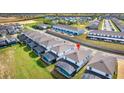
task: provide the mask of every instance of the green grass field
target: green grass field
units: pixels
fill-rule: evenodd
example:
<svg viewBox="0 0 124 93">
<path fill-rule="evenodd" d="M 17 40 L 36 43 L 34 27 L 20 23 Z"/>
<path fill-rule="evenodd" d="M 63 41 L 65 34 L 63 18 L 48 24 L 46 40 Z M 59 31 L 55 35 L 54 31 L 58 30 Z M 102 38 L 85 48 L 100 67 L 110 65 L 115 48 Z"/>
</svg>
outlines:
<svg viewBox="0 0 124 93">
<path fill-rule="evenodd" d="M 36 78 L 45 78 L 45 79 L 49 78 L 49 79 L 53 78 L 50 72 L 51 72 L 51 68 L 52 70 L 54 66 L 53 65 L 49 66 L 45 66 L 47 65 L 43 63 L 38 57 L 34 55 L 34 53 L 27 48 L 28 47 L 17 45 L 14 46 L 6 48 L 0 50 L 0 57 L 2 60 L 0 62 L 1 63 L 0 67 L 3 67 L 3 70 L 2 69 L 0 70 L 5 72 L 0 72 L 2 73 L 6 73 L 1 76 L 1 74 L 0 74 L 1 78 L 19 78 L 23 79 L 24 77 L 24 79 L 31 78 L 31 79 Z"/>
<path fill-rule="evenodd" d="M 111 23 L 113 28 L 115 29 L 115 32 L 121 32 L 119 30 L 112 20 L 110 20 Z"/>
<path fill-rule="evenodd" d="M 103 27 L 104 20 L 101 20 L 98 27 L 98 30 L 102 30 L 102 25 Z"/>
<path fill-rule="evenodd" d="M 8 78 L 25 79 L 47 79 L 60 78 L 64 78 L 63 76 L 58 73 L 54 72 L 54 75 L 50 73 L 53 72 L 54 66 L 55 66 L 54 64 L 50 65 L 49 66 L 45 64 L 45 63 L 40 60 L 40 58 L 35 55 L 31 50 L 26 47 L 27 46 L 17 44 L 17 45 L 12 46 L 1 49 L 0 50 L 0 78 Z M 84 68 L 83 68 L 72 78 L 81 78 L 84 71 Z"/>
<path fill-rule="evenodd" d="M 89 23 L 87 21 L 86 23 L 80 24 L 74 24 L 70 26 L 76 27 L 82 29 L 89 25 Z"/>
</svg>

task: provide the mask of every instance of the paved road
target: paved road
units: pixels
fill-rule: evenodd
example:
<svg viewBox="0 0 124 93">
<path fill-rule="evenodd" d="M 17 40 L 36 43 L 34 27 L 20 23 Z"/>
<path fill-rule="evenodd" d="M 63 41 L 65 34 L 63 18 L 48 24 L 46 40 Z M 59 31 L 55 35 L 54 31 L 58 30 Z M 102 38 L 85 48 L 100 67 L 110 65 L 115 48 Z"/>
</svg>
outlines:
<svg viewBox="0 0 124 93">
<path fill-rule="evenodd" d="M 110 52 L 102 51 L 102 50 L 94 49 L 94 48 L 88 47 L 83 45 L 81 45 L 82 48 L 86 49 L 86 50 L 88 49 L 90 50 L 93 51 L 93 54 L 96 54 L 96 53 L 101 53 L 107 56 L 107 55 L 114 56 L 119 60 L 124 60 L 124 56 L 123 55 L 118 55 L 118 54 L 109 53 Z M 61 38 L 59 38 L 59 36 L 55 36 L 44 32 L 44 31 L 41 31 L 41 30 L 36 30 L 31 28 L 31 27 L 30 30 L 38 31 L 40 32 L 43 33 L 49 36 L 55 37 L 55 38 L 58 38 L 63 40 L 62 36 Z M 68 41 L 70 43 L 74 44 L 75 45 L 75 43 L 70 41 L 71 41 L 66 39 L 66 41 Z M 65 39 L 64 39 L 65 40 Z"/>
<path fill-rule="evenodd" d="M 102 49 L 98 48 L 99 49 L 95 48 L 89 47 L 86 45 L 81 43 L 81 47 L 86 48 L 84 49 L 89 49 L 93 51 L 93 53 L 100 53 L 98 52 L 105 54 L 105 55 L 109 55 L 117 57 L 119 59 L 123 59 L 124 61 L 124 55 L 120 55 L 112 53 L 113 52 L 108 52 L 104 50 L 104 52 Z M 74 41 L 70 39 L 66 36 L 67 37 L 63 37 L 63 35 L 62 34 L 60 38 L 61 38 L 68 41 L 72 42 L 74 44 L 78 42 L 76 40 Z M 56 34 L 58 35 L 54 34 L 54 35 L 49 33 L 49 35 L 57 37 L 59 37 L 61 35 Z M 119 51 L 119 53 L 120 53 L 120 52 Z"/>
</svg>

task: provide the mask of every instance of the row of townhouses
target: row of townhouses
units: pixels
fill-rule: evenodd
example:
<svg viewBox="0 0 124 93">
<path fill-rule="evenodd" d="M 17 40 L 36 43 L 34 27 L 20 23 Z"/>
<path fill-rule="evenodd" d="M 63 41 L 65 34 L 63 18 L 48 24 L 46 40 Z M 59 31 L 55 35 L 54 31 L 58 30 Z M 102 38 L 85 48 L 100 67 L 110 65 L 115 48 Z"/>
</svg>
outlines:
<svg viewBox="0 0 124 93">
<path fill-rule="evenodd" d="M 76 27 L 74 27 L 67 25 L 62 25 L 58 24 L 60 25 L 54 25 L 53 24 L 52 29 L 58 32 L 65 33 L 71 35 L 75 35 L 73 36 L 77 35 L 80 35 L 84 33 L 84 30 Z"/>
<path fill-rule="evenodd" d="M 2 38 L 4 39 L 0 39 L 0 48 L 1 48 L 11 45 L 15 44 L 19 41 L 18 40 L 17 38 Z"/>
<path fill-rule="evenodd" d="M 44 33 L 39 32 L 35 31 L 27 31 L 18 36 L 18 40 L 19 39 L 21 43 L 25 43 L 33 52 L 41 58 L 42 61 L 49 65 L 55 63 L 55 70 L 59 72 L 61 74 L 67 78 L 71 78 L 83 67 L 88 63 L 90 63 L 90 60 L 95 57 L 92 56 L 92 51 L 81 48 L 78 51 L 74 44 L 71 43 L 67 41 L 61 40 L 61 39 L 50 36 Z M 98 69 L 94 67 L 95 69 L 96 70 L 92 73 L 95 75 L 94 72 L 100 74 L 102 77 L 99 78 L 105 78 L 103 77 L 109 78 L 107 77 L 112 78 L 113 74 L 114 73 L 109 73 L 110 74 L 105 76 L 104 76 L 103 72 L 108 74 L 107 72 L 102 71 L 103 70 L 98 68 Z M 108 66 L 109 67 L 114 69 L 112 63 L 111 61 Z M 114 59 L 113 62 L 116 62 Z M 97 62 L 98 64 L 100 63 L 98 62 Z M 92 60 L 91 63 L 92 65 Z M 105 64 L 100 64 L 103 65 Z M 104 68 L 107 69 L 109 68 Z M 109 62 L 108 60 L 107 62 Z M 87 68 L 88 70 L 88 67 Z"/>
<path fill-rule="evenodd" d="M 124 44 L 124 33 L 123 32 L 119 32 L 107 31 L 103 31 L 93 30 L 91 31 L 90 31 L 87 37 L 93 40 L 100 40 L 110 42 L 112 42 Z"/>
<path fill-rule="evenodd" d="M 124 25 L 123 21 L 116 18 L 113 18 L 112 21 L 120 31 L 120 32 L 124 32 Z"/>
<path fill-rule="evenodd" d="M 23 28 L 23 26 L 19 24 L 3 24 L 5 25 L 0 25 L 0 36 L 11 35 L 21 32 Z"/>
</svg>

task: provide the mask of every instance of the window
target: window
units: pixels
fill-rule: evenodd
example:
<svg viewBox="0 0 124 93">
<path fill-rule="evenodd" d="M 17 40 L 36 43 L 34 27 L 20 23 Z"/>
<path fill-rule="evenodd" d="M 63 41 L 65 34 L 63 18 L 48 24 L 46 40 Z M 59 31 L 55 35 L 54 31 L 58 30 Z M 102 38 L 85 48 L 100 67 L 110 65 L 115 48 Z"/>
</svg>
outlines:
<svg viewBox="0 0 124 93">
<path fill-rule="evenodd" d="M 88 33 L 91 35 L 92 35 L 92 33 Z"/>
<path fill-rule="evenodd" d="M 107 35 L 108 38 L 110 35 Z"/>
<path fill-rule="evenodd" d="M 107 36 L 105 34 L 102 36 Z"/>
<path fill-rule="evenodd" d="M 114 37 L 117 38 L 116 34 Z"/>
<path fill-rule="evenodd" d="M 118 38 L 121 38 L 121 36 L 118 36 Z"/>
<path fill-rule="evenodd" d="M 89 67 L 89 70 L 92 70 L 92 67 Z"/>
<path fill-rule="evenodd" d="M 96 33 L 93 34 L 96 35 Z"/>
<path fill-rule="evenodd" d="M 113 38 L 115 36 L 112 35 L 111 37 Z"/>
<path fill-rule="evenodd" d="M 108 76 L 110 75 L 106 73 L 107 78 Z"/>
<path fill-rule="evenodd" d="M 100 34 L 96 34 L 99 36 L 100 36 Z"/>
</svg>

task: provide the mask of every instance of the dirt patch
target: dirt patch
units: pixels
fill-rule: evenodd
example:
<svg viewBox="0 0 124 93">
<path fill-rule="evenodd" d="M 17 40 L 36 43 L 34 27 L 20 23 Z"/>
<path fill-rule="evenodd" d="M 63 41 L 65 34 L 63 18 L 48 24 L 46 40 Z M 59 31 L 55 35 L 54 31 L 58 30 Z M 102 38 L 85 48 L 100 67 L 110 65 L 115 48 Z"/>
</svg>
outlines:
<svg viewBox="0 0 124 93">
<path fill-rule="evenodd" d="M 6 79 L 13 78 L 14 77 L 14 73 L 12 73 L 12 70 L 14 70 L 13 65 L 12 65 L 15 59 L 14 58 L 14 51 L 12 50 L 8 50 L 8 51 L 4 53 L 0 52 L 0 60 L 1 58 L 0 63 L 0 78 L 3 79 L 8 78 Z M 3 49 L 3 51 L 4 51 L 4 50 Z"/>
<path fill-rule="evenodd" d="M 27 21 L 23 21 L 13 22 L 1 23 L 0 24 L 11 24 L 9 23 L 15 24 L 13 23 L 25 24 L 35 23 L 37 21 L 31 20 L 25 20 Z"/>
<path fill-rule="evenodd" d="M 24 20 L 23 18 L 15 17 L 0 17 L 0 24 L 8 24 L 13 23 L 26 24 L 33 23 L 37 21 L 31 20 Z M 25 21 L 22 21 L 23 20 Z"/>
</svg>

